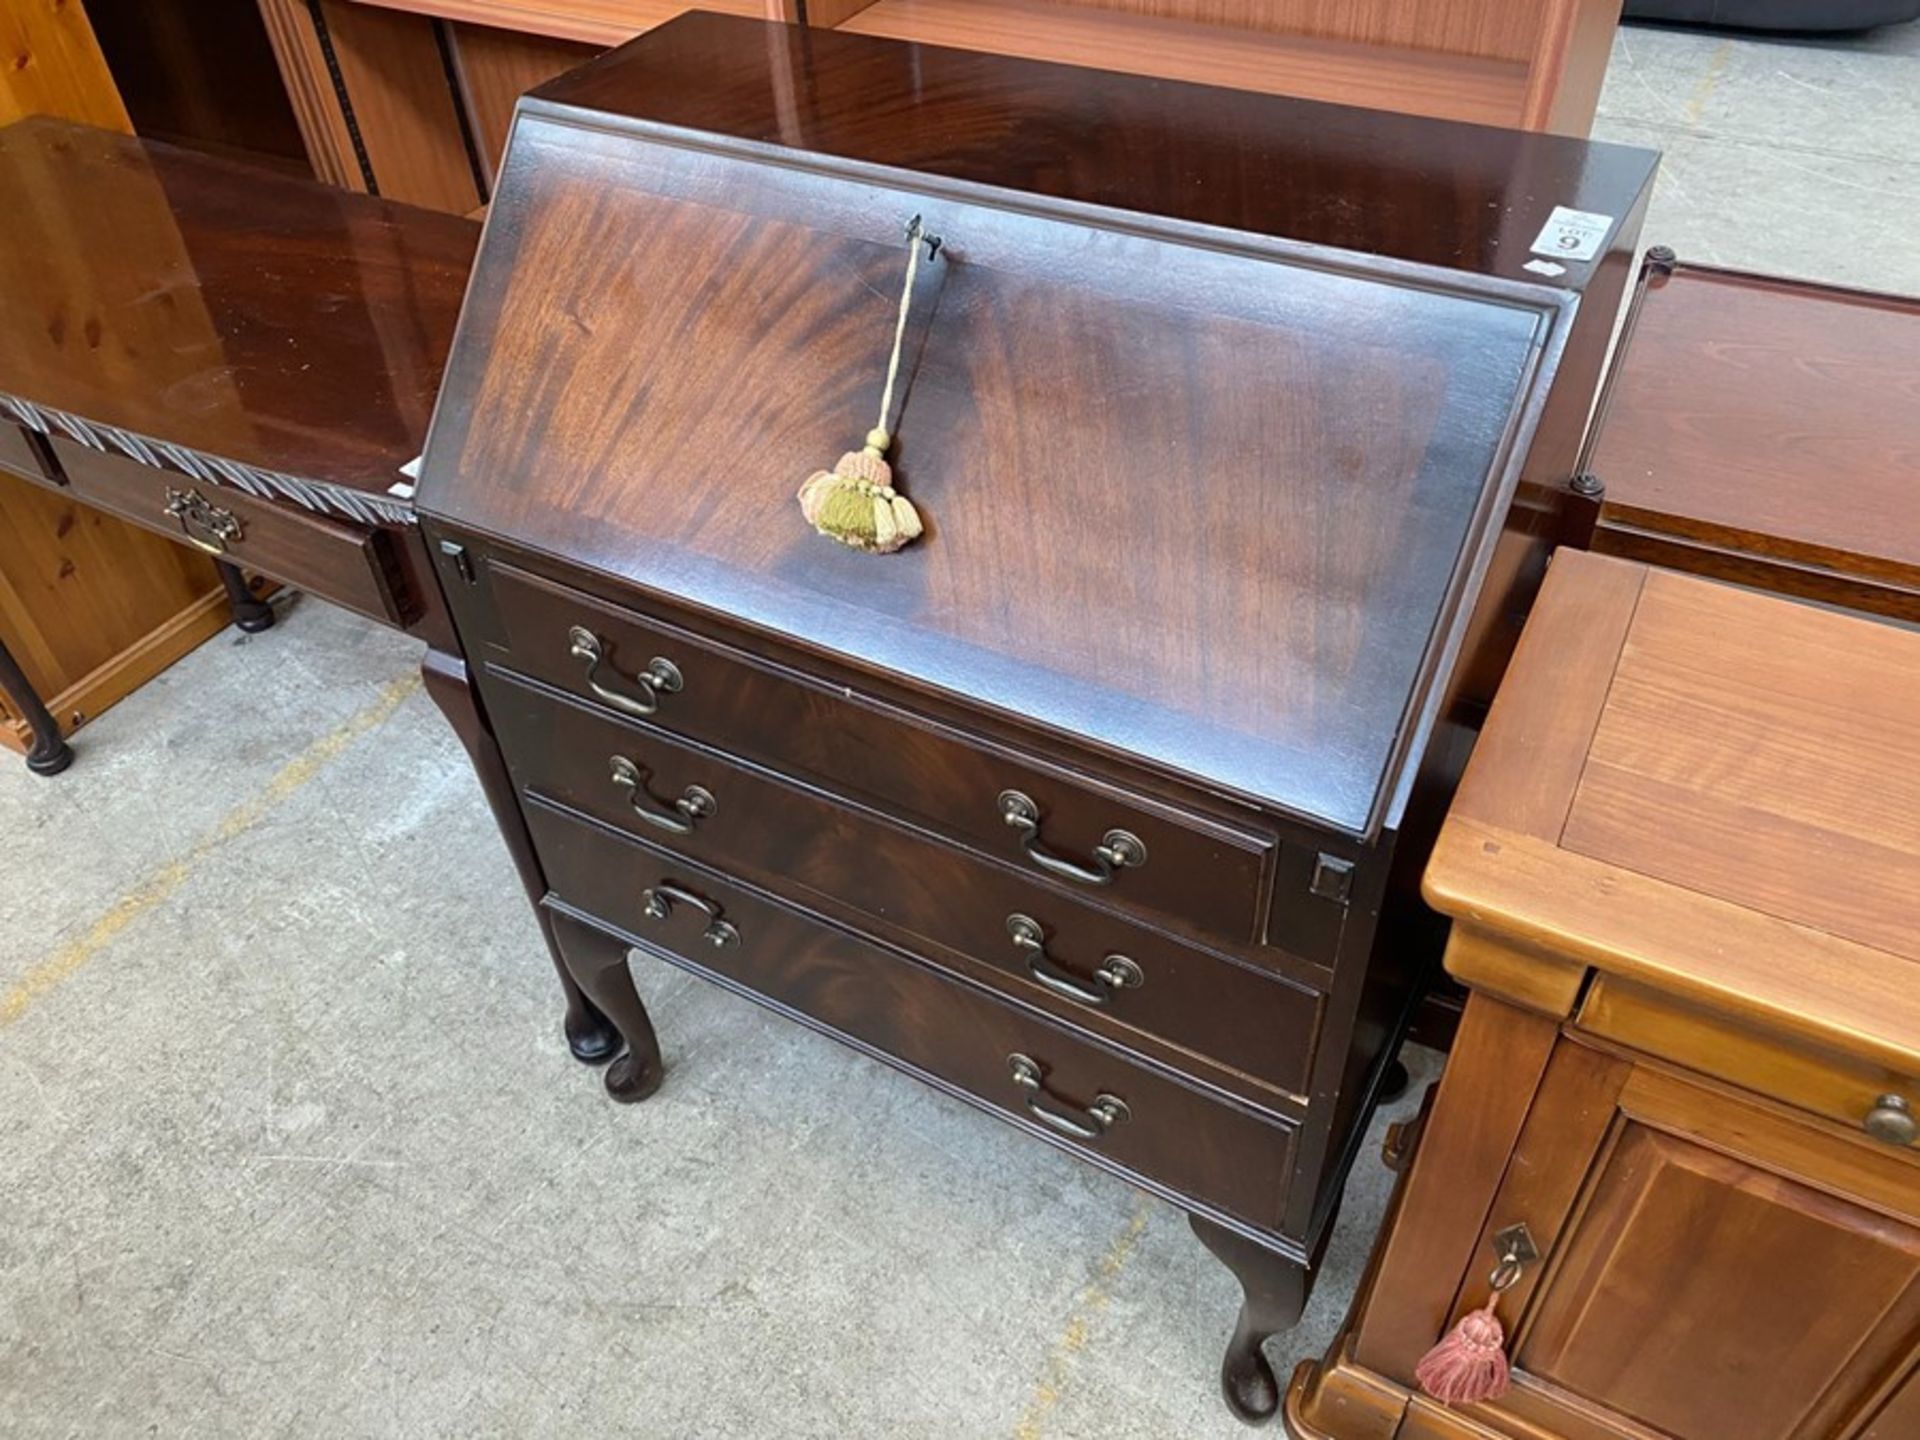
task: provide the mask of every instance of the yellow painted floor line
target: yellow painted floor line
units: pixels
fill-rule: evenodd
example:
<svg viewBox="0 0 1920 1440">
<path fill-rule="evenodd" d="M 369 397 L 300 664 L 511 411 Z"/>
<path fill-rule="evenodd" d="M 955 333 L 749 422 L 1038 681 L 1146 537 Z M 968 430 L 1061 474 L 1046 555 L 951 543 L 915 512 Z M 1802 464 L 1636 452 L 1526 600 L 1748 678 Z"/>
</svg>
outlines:
<svg viewBox="0 0 1920 1440">
<path fill-rule="evenodd" d="M 1093 1281 L 1087 1286 L 1049 1355 L 1042 1375 L 1014 1431 L 1015 1440 L 1041 1440 L 1047 1418 L 1057 1406 L 1075 1357 L 1084 1349 L 1092 1333 L 1093 1323 L 1110 1302 L 1113 1285 L 1137 1248 L 1152 1213 L 1153 1203 L 1149 1196 L 1139 1195 L 1128 1223 L 1102 1257 Z"/>
<path fill-rule="evenodd" d="M 1689 125 L 1698 124 L 1708 101 L 1718 86 L 1727 69 L 1733 54 L 1732 41 L 1722 41 L 1711 57 L 1706 71 L 1697 85 L 1685 108 L 1685 122 Z"/>
<path fill-rule="evenodd" d="M 384 723 L 422 683 L 417 671 L 394 681 L 382 689 L 373 702 L 291 759 L 257 793 L 236 807 L 186 853 L 160 866 L 106 909 L 87 929 L 30 970 L 0 996 L 0 1029 L 17 1022 L 36 1003 L 93 959 L 133 922 L 170 899 L 209 855 L 259 824 L 271 812 L 306 785 L 355 740 Z"/>
</svg>

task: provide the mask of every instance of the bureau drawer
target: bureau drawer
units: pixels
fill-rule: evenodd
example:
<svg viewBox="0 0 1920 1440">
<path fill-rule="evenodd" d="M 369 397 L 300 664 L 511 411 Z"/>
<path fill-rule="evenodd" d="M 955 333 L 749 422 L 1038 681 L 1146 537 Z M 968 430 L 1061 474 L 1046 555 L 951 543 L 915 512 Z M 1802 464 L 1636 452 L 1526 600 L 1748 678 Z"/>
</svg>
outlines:
<svg viewBox="0 0 1920 1440">
<path fill-rule="evenodd" d="M 1291 1176 L 1294 1129 L 1200 1092 L 917 961 L 867 942 L 705 869 L 535 803 L 527 815 L 550 886 L 559 900 L 637 939 L 677 963 L 742 989 L 933 1082 L 967 1096 L 1081 1155 L 1264 1229 L 1278 1229 Z M 1124 1105 L 1125 1117 L 1103 1125 L 1096 1112 L 1107 1095 Z"/>
<path fill-rule="evenodd" d="M 1585 1031 L 1886 1140 L 1886 1125 L 1902 1128 L 1901 1111 L 1920 1123 L 1920 1077 L 1808 1046 L 1785 1037 L 1755 1030 L 1725 1015 L 1712 1013 L 1612 976 L 1601 976 L 1592 982 L 1576 1022 Z M 1920 1158 L 1920 1137 L 1909 1134 L 1903 1147 Z"/>
<path fill-rule="evenodd" d="M 1321 1004 L 1319 994 L 1089 906 L 1067 891 L 956 848 L 925 833 L 663 735 L 497 674 L 487 690 L 488 710 L 526 790 L 785 894 L 799 888 L 832 904 L 852 907 L 1010 976 L 1023 997 L 1077 1023 L 1149 1035 L 1293 1097 L 1306 1095 Z"/>
<path fill-rule="evenodd" d="M 856 695 L 504 566 L 493 566 L 496 599 L 517 668 L 564 690 L 617 708 L 644 709 L 648 721 L 781 770 L 801 775 L 964 840 L 1102 900 L 1173 919 L 1196 930 L 1242 943 L 1255 937 L 1277 841 L 1266 835 L 1134 798 Z M 671 667 L 673 688 L 650 689 L 635 680 L 660 662 Z M 1026 818 L 1011 825 L 1008 810 Z M 1308 958 L 1331 964 L 1332 954 Z"/>
<path fill-rule="evenodd" d="M 250 569 L 377 620 L 403 625 L 410 617 L 392 536 L 377 529 L 258 499 L 229 487 L 214 486 L 55 437 L 51 444 L 75 496 L 168 537 L 186 541 L 230 563 Z"/>
</svg>

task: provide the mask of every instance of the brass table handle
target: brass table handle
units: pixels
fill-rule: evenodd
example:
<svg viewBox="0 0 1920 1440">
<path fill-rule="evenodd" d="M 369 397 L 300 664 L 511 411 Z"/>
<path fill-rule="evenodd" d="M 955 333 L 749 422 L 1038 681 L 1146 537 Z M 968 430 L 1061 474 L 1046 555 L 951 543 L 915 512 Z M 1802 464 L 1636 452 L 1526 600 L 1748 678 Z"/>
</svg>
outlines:
<svg viewBox="0 0 1920 1440">
<path fill-rule="evenodd" d="M 717 812 L 717 801 L 710 791 L 696 784 L 687 786 L 678 799 L 668 802 L 654 796 L 648 783 L 653 772 L 625 756 L 615 754 L 610 760 L 612 782 L 628 792 L 629 806 L 636 817 L 651 826 L 676 835 L 691 834 L 700 820 Z"/>
<path fill-rule="evenodd" d="M 1081 1112 L 1065 1106 L 1045 1088 L 1044 1068 L 1025 1054 L 1014 1053 L 1008 1061 L 1013 1082 L 1026 1093 L 1026 1107 L 1029 1113 L 1055 1131 L 1079 1140 L 1090 1141 L 1103 1138 L 1112 1126 L 1130 1119 L 1130 1108 L 1119 1097 L 1103 1092 L 1097 1095 L 1093 1103 Z"/>
<path fill-rule="evenodd" d="M 244 528 L 235 513 L 215 505 L 199 492 L 168 487 L 163 513 L 174 520 L 189 543 L 208 553 L 218 555 L 227 553 L 228 547 L 244 539 Z"/>
<path fill-rule="evenodd" d="M 1879 1096 L 1864 1118 L 1863 1127 L 1867 1134 L 1873 1138 L 1892 1145 L 1905 1146 L 1912 1144 L 1920 1130 L 1911 1106 L 1902 1096 L 1890 1093 Z"/>
<path fill-rule="evenodd" d="M 1044 931 L 1038 923 L 1026 915 L 1015 913 L 1007 917 L 1006 926 L 1014 944 L 1025 955 L 1029 972 L 1033 979 L 1055 993 L 1089 1006 L 1105 1006 L 1120 990 L 1140 987 L 1144 982 L 1144 972 L 1134 960 L 1116 953 L 1108 955 L 1092 976 L 1096 984 L 1090 985 L 1056 963 L 1046 952 Z"/>
<path fill-rule="evenodd" d="M 1147 858 L 1146 848 L 1137 836 L 1123 829 L 1109 829 L 1093 853 L 1094 865 L 1088 866 L 1050 852 L 1040 841 L 1040 812 L 1036 803 L 1023 792 L 1009 789 L 1000 793 L 996 801 L 1003 821 L 1018 832 L 1024 852 L 1037 866 L 1054 875 L 1092 885 L 1110 885 L 1118 871 L 1125 868 L 1144 866 Z"/>
<path fill-rule="evenodd" d="M 651 920 L 664 921 L 672 916 L 674 903 L 682 903 L 701 911 L 709 919 L 702 938 L 717 949 L 739 943 L 741 938 L 738 928 L 725 918 L 721 906 L 674 882 L 664 880 L 642 892 L 644 914 Z"/>
<path fill-rule="evenodd" d="M 601 665 L 607 663 L 605 643 L 595 634 L 582 626 L 574 626 L 569 629 L 570 656 L 586 663 L 585 682 L 595 696 L 628 714 L 643 717 L 656 713 L 662 694 L 680 692 L 684 683 L 681 673 L 671 661 L 657 655 L 650 661 L 645 672 L 631 678 L 640 693 L 629 694 L 611 688 L 600 681 L 597 673 Z"/>
</svg>

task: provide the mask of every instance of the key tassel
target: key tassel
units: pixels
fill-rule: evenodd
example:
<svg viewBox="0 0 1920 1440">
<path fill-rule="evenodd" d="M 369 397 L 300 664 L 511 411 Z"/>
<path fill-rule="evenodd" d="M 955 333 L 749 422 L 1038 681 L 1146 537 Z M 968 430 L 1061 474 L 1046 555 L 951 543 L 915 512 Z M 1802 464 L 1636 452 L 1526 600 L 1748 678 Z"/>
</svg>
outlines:
<svg viewBox="0 0 1920 1440">
<path fill-rule="evenodd" d="M 939 238 L 924 236 L 920 216 L 915 216 L 907 227 L 909 255 L 878 419 L 861 450 L 844 453 L 832 471 L 814 471 L 801 486 L 797 496 L 804 517 L 819 533 L 857 549 L 880 554 L 898 551 L 923 533 L 922 521 L 912 502 L 892 488 L 892 471 L 885 458 L 892 438 L 887 428 L 900 368 L 904 338 L 924 242 L 931 258 L 939 250 Z"/>
<path fill-rule="evenodd" d="M 1505 1330 L 1494 1312 L 1500 1292 L 1496 1291 L 1481 1309 L 1468 1313 L 1418 1362 L 1414 1375 L 1424 1393 L 1446 1405 L 1462 1405 L 1501 1398 L 1510 1388 L 1510 1367 L 1504 1350 Z"/>
<path fill-rule="evenodd" d="M 876 428 L 868 434 L 863 450 L 843 454 L 832 471 L 815 471 L 804 483 L 797 494 L 804 517 L 822 534 L 856 548 L 878 553 L 895 552 L 922 534 L 922 521 L 912 502 L 891 487 L 891 468 L 883 457 L 891 439 L 884 429 Z"/>
</svg>

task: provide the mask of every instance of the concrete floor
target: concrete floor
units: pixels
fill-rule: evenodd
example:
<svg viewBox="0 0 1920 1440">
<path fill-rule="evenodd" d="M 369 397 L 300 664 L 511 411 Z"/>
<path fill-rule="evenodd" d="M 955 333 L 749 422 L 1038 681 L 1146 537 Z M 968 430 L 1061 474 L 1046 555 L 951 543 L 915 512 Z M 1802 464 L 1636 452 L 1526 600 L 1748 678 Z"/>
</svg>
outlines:
<svg viewBox="0 0 1920 1440">
<path fill-rule="evenodd" d="M 219 638 L 83 732 L 77 767 L 52 783 L 0 763 L 0 1436 L 381 1436 L 501 1435 L 1039 1437 L 1234 1436 L 1213 1377 L 1238 1294 L 1171 1209 L 747 1003 L 645 961 L 638 968 L 674 1069 L 654 1101 L 622 1111 L 565 1055 L 541 943 L 461 752 L 418 687 L 415 645 L 304 600 L 267 636 Z M 1597 133 L 1669 150 L 1649 235 L 1696 257 L 1920 293 L 1920 26 L 1861 41 L 1811 47 L 1639 29 L 1621 36 Z M 1326 1277 L 1300 1330 L 1269 1347 L 1278 1366 L 1320 1350 L 1336 1327 L 1383 1209 L 1388 1180 L 1370 1150 L 1355 1173 Z"/>
</svg>

